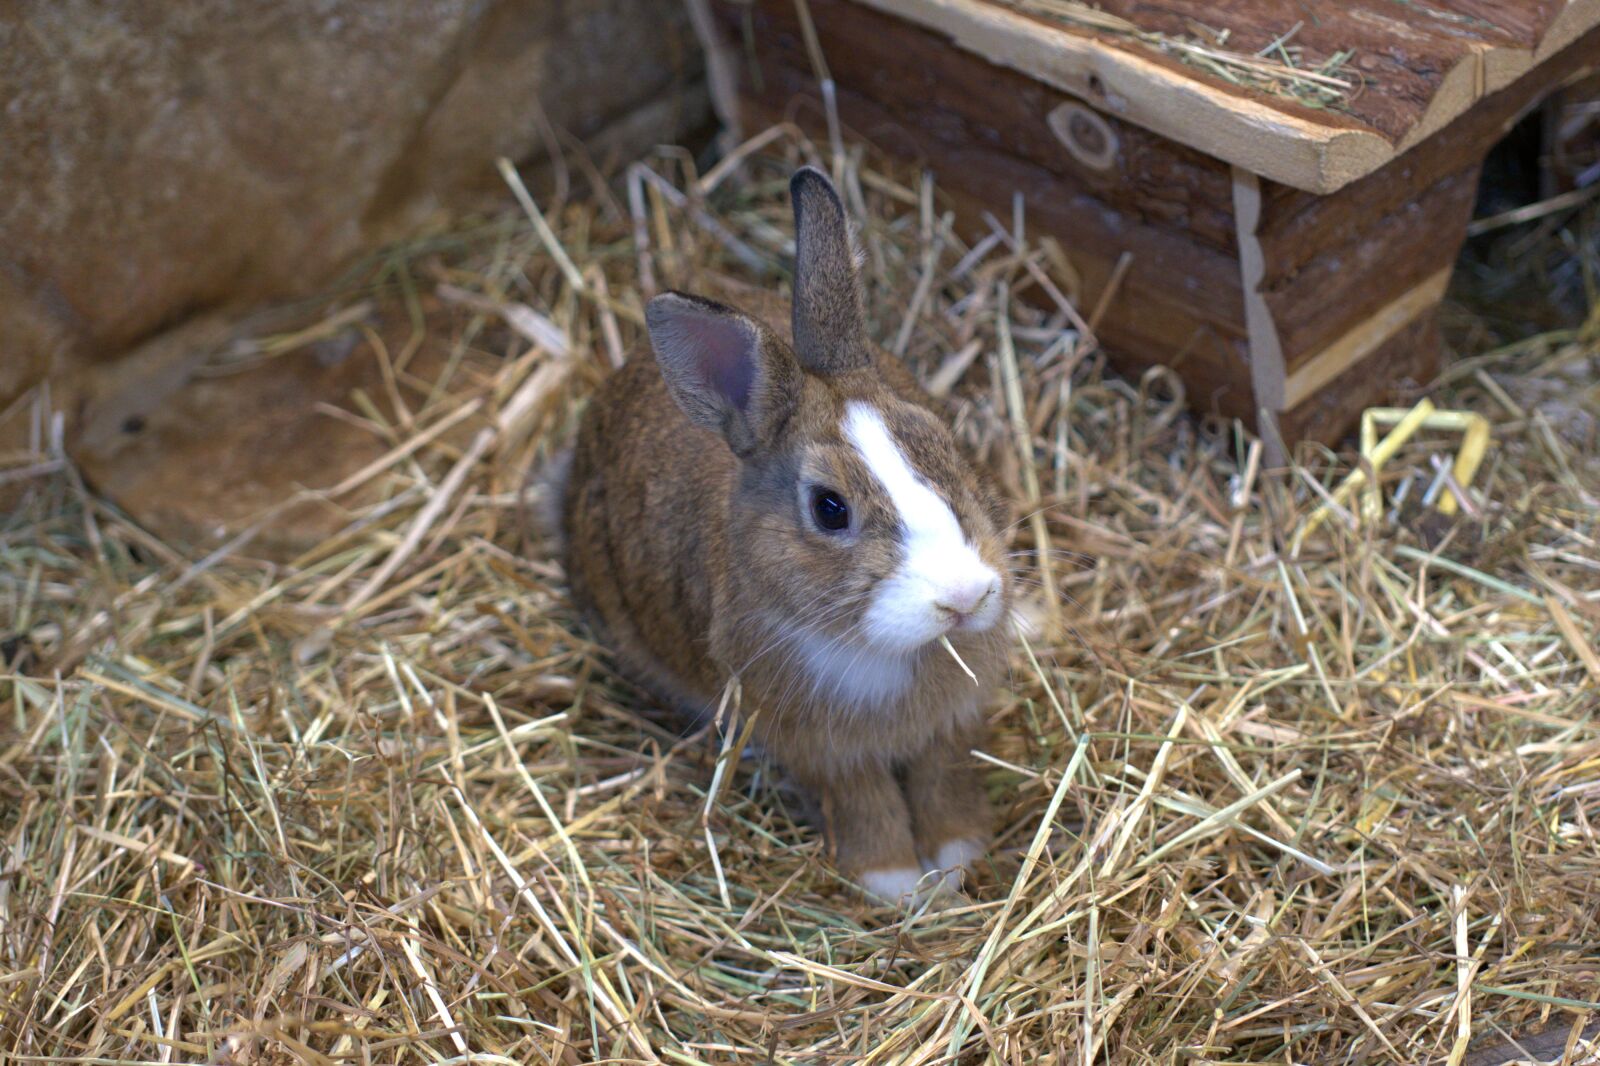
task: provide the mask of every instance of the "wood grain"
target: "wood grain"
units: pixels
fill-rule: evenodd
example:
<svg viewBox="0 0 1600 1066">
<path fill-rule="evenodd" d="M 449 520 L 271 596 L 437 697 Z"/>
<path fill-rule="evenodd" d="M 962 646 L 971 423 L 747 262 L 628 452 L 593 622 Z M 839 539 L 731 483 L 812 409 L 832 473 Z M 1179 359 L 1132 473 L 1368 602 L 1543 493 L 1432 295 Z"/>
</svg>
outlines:
<svg viewBox="0 0 1600 1066">
<path fill-rule="evenodd" d="M 1442 300 L 1453 267 L 1448 263 L 1418 285 L 1404 292 L 1382 308 L 1363 318 L 1346 334 L 1324 349 L 1305 358 L 1287 378 L 1283 387 L 1283 406 L 1293 408 L 1304 402 L 1422 315 L 1432 312 Z"/>
<path fill-rule="evenodd" d="M 887 14 L 900 9 L 965 16 L 982 7 L 988 35 L 1018 32 L 1005 19 L 1021 17 L 990 0 L 805 0 L 816 44 L 832 78 L 837 111 L 851 138 L 866 140 L 907 165 L 931 169 L 963 235 L 975 241 L 990 232 L 986 213 L 1009 222 L 1019 202 L 1029 231 L 1056 237 L 1081 281 L 1078 305 L 1095 308 L 1124 253 L 1130 263 L 1096 331 L 1116 364 L 1129 373 L 1157 364 L 1174 365 L 1196 408 L 1254 422 L 1258 406 L 1275 410 L 1289 442 L 1305 436 L 1331 441 L 1350 429 L 1362 409 L 1432 376 L 1440 354 L 1434 309 L 1466 231 L 1483 156 L 1504 131 L 1541 98 L 1600 62 L 1600 26 L 1500 92 L 1490 92 L 1489 58 L 1522 41 L 1549 40 L 1589 0 L 1525 0 L 1499 6 L 1480 0 L 1429 1 L 1447 25 L 1394 42 L 1385 62 L 1406 56 L 1444 77 L 1466 48 L 1478 57 L 1475 106 L 1454 123 L 1376 171 L 1323 196 L 1229 163 L 1216 141 L 1201 152 L 1167 131 L 1193 100 L 1195 71 L 1163 75 L 1163 128 L 1153 130 L 1122 88 L 1128 49 L 1083 38 L 1063 47 L 1059 31 L 1032 22 L 1027 54 L 987 56 L 969 40 L 952 49 L 949 28 Z M 708 0 L 735 63 L 740 106 L 747 128 L 790 118 L 820 134 L 827 128 L 813 59 L 792 0 Z M 1218 17 L 1246 21 L 1263 36 L 1294 3 L 1289 0 L 1111 0 L 1105 8 L 1138 19 Z M 1357 0 L 1303 32 L 1308 53 L 1330 42 L 1339 19 L 1382 16 L 1391 29 L 1424 8 L 1397 0 Z M 1394 73 L 1391 134 L 1408 99 L 1415 117 L 1427 114 L 1426 93 Z M 1348 132 L 1362 125 L 1357 116 L 1320 114 L 1306 120 Z M 1018 60 L 1060 47 L 1046 78 Z M 1271 120 L 1251 136 L 1271 143 Z"/>
<path fill-rule="evenodd" d="M 1065 193 L 1056 173 L 985 144 L 947 142 L 901 124 L 854 91 L 839 87 L 836 94 L 842 119 L 853 134 L 864 137 L 937 174 L 942 202 L 955 209 L 958 229 L 971 241 L 990 232 L 985 213 L 1002 216 L 1009 225 L 1013 195 L 1021 195 L 1028 232 L 1056 235 L 1081 280 L 1080 306 L 1086 309 L 1097 305 L 1119 258 L 1126 252 L 1132 261 L 1103 317 L 1097 333 L 1120 368 L 1132 374 L 1157 363 L 1174 365 L 1197 409 L 1254 421 L 1254 408 L 1237 260 L 1232 253 L 1192 239 L 1178 229 L 1112 210 L 1088 192 Z M 814 82 L 769 63 L 763 69 L 764 92 L 745 96 L 744 111 L 751 126 L 788 118 L 820 135 L 825 123 Z"/>
<path fill-rule="evenodd" d="M 1394 156 L 1393 144 L 1376 132 L 1340 115 L 1309 109 L 1234 87 L 1154 51 L 1068 29 L 983 0 L 861 0 L 874 7 L 941 33 L 961 48 L 1074 95 L 1102 111 L 1232 164 L 1295 187 L 1326 193 L 1368 173 Z"/>
<path fill-rule="evenodd" d="M 1314 70 L 1340 52 L 1353 51 L 1353 58 L 1337 70 L 1341 76 L 1361 78 L 1362 89 L 1336 110 L 1394 144 L 1410 137 L 1441 98 L 1465 92 L 1471 97 L 1452 101 L 1458 114 L 1484 91 L 1500 86 L 1477 85 L 1478 66 L 1489 54 L 1531 52 L 1551 28 L 1565 4 L 1559 0 L 1428 0 L 1427 4 L 1408 4 L 1391 0 L 1352 0 L 1312 5 L 1285 0 L 1102 0 L 1096 5 L 1154 32 L 1176 36 L 1194 36 L 1193 24 L 1227 31 L 1226 49 L 1252 55 L 1293 31 L 1290 43 L 1300 50 L 1298 65 Z"/>
<path fill-rule="evenodd" d="M 1289 443 L 1306 440 L 1333 442 L 1344 436 L 1367 407 L 1383 405 L 1398 394 L 1415 391 L 1437 374 L 1441 346 L 1434 309 L 1429 309 L 1407 326 L 1279 418 L 1280 430 Z"/>
<path fill-rule="evenodd" d="M 858 113 L 854 124 L 870 137 L 888 137 L 901 144 L 908 135 L 920 145 L 931 138 L 948 143 L 990 147 L 1039 166 L 1059 178 L 1059 196 L 1087 195 L 1154 224 L 1164 224 L 1222 250 L 1232 251 L 1234 238 L 1229 168 L 1218 160 L 1097 110 L 1117 143 L 1108 168 L 1086 163 L 1054 132 L 1050 115 L 1064 105 L 1085 106 L 1074 97 L 1017 72 L 954 50 L 939 36 L 850 0 L 806 0 L 819 45 L 838 90 L 876 105 L 870 120 Z M 782 108 L 795 93 L 816 93 L 814 76 L 792 0 L 744 5 L 723 0 L 716 5 L 729 31 L 756 43 L 761 78 L 748 84 L 768 105 Z"/>
<path fill-rule="evenodd" d="M 1276 273 L 1269 275 L 1268 284 L 1299 269 L 1305 261 L 1329 247 L 1354 226 L 1391 214 L 1421 195 L 1444 176 L 1479 164 L 1489 149 L 1546 96 L 1564 84 L 1583 78 L 1586 72 L 1600 69 L 1600 31 L 1599 27 L 1510 88 L 1490 95 L 1457 121 L 1375 173 L 1325 197 L 1269 181 L 1263 188 L 1264 204 L 1260 234 Z"/>
<path fill-rule="evenodd" d="M 1025 14 L 994 0 L 863 0 L 873 6 L 946 35 L 959 46 L 1069 92 L 1114 115 L 1280 183 L 1325 194 L 1369 174 L 1446 126 L 1483 97 L 1508 85 L 1600 24 L 1600 0 L 1433 0 L 1426 6 L 1391 0 L 1349 0 L 1310 7 L 1295 0 L 1110 0 L 1100 6 L 1156 33 L 1189 33 L 1191 20 L 1229 31 L 1230 48 L 1241 51 L 1263 47 L 1293 29 L 1309 66 L 1341 49 L 1355 49 L 1349 72 L 1361 75 L 1362 87 L 1335 110 L 1310 108 L 1286 96 L 1244 89 L 1139 44 Z"/>
<path fill-rule="evenodd" d="M 1480 167 L 1476 163 L 1456 173 L 1445 175 L 1412 200 L 1398 205 L 1389 213 L 1369 218 L 1352 218 L 1344 230 L 1305 259 L 1297 248 L 1291 258 L 1302 260 L 1291 270 L 1273 256 L 1284 248 L 1280 243 L 1263 241 L 1269 259 L 1264 295 L 1276 323 L 1288 371 L 1292 373 L 1304 362 L 1335 343 L 1359 323 L 1378 313 L 1400 295 L 1455 263 L 1474 204 Z"/>
</svg>

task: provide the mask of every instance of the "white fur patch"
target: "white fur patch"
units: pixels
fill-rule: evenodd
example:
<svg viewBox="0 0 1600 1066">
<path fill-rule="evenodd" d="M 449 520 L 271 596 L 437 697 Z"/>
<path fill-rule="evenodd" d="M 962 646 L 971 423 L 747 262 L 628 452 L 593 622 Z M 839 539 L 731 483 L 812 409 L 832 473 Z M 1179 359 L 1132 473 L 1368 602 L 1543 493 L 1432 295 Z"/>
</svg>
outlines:
<svg viewBox="0 0 1600 1066">
<path fill-rule="evenodd" d="M 838 705 L 855 707 L 888 704 L 903 694 L 914 678 L 908 657 L 875 647 L 842 640 L 788 623 L 784 627 L 788 631 L 798 659 L 811 679 L 813 696 Z"/>
<path fill-rule="evenodd" d="M 923 871 L 913 867 L 901 867 L 867 871 L 860 875 L 860 883 L 867 892 L 886 902 L 897 903 L 908 897 L 915 898 L 918 884 L 923 875 Z"/>
<path fill-rule="evenodd" d="M 847 403 L 842 432 L 884 490 L 904 529 L 905 553 L 901 566 L 881 583 L 865 615 L 864 628 L 869 640 L 892 648 L 914 649 L 943 635 L 951 626 L 952 610 L 967 616 L 960 624 L 963 629 L 981 632 L 994 624 L 1000 612 L 999 578 L 968 542 L 950 505 L 915 473 L 876 409 L 861 402 Z"/>
<path fill-rule="evenodd" d="M 957 889 L 960 885 L 963 872 L 986 853 L 986 847 L 983 841 L 972 838 L 960 838 L 943 843 L 927 867 L 927 871 L 943 871 L 943 881 L 946 886 Z"/>
</svg>

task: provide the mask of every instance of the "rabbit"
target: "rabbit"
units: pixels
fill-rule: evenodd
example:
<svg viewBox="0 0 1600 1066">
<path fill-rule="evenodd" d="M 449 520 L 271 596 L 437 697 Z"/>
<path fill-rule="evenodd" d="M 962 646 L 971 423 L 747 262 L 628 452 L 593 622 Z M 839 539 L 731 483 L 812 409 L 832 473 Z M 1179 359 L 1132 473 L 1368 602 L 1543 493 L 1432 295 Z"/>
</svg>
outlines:
<svg viewBox="0 0 1600 1066">
<path fill-rule="evenodd" d="M 991 834 L 988 801 L 968 752 L 983 739 L 982 705 L 1006 670 L 1011 589 L 1001 537 L 1006 506 L 970 465 L 910 371 L 866 336 L 863 288 L 843 205 L 826 175 L 806 166 L 789 183 L 797 232 L 791 344 L 774 326 L 719 302 L 674 291 L 656 295 L 645 309 L 651 352 L 638 351 L 605 381 L 584 411 L 559 496 L 560 539 L 573 600 L 628 674 L 690 714 L 708 714 L 736 674 L 755 740 L 813 800 L 838 868 L 875 898 L 909 904 L 958 890 L 963 873 L 985 853 Z"/>
</svg>

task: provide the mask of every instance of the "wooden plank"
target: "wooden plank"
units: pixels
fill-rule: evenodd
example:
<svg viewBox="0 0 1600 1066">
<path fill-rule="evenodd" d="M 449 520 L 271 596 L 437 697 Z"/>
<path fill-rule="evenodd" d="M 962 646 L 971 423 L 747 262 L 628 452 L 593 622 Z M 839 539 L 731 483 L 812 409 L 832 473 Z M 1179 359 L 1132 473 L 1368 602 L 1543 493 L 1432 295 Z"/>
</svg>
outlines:
<svg viewBox="0 0 1600 1066">
<path fill-rule="evenodd" d="M 1097 334 L 1119 368 L 1133 374 L 1158 363 L 1174 366 L 1195 408 L 1254 422 L 1254 408 L 1237 261 L 1232 255 L 1186 238 L 1182 232 L 1117 214 L 1089 195 L 1059 196 L 1057 176 L 1041 167 L 983 144 L 949 143 L 886 124 L 883 113 L 851 91 L 838 92 L 839 112 L 854 137 L 871 130 L 881 137 L 892 132 L 892 144 L 916 165 L 930 167 L 937 176 L 941 202 L 955 209 L 958 229 L 971 240 L 990 232 L 983 214 L 1008 211 L 1014 193 L 1021 193 L 1028 233 L 1057 235 L 1082 284 L 1080 303 L 1084 309 L 1095 306 L 1124 251 L 1133 257 L 1114 298 L 1108 305 Z M 825 127 L 815 84 L 800 73 L 764 62 L 760 93 L 746 82 L 742 116 L 751 129 L 787 118 L 817 133 Z M 1035 288 L 1026 295 L 1048 310 L 1049 302 Z"/>
<path fill-rule="evenodd" d="M 1440 356 L 1440 344 L 1435 311 L 1431 308 L 1294 407 L 1279 416 L 1280 430 L 1287 441 L 1315 440 L 1333 443 L 1346 434 L 1367 407 L 1383 405 L 1397 398 L 1403 399 L 1436 375 Z"/>
<path fill-rule="evenodd" d="M 1366 405 L 1389 398 L 1397 381 L 1425 381 L 1439 358 L 1433 313 L 1469 218 L 1482 152 L 1538 98 L 1600 59 L 1600 27 L 1506 91 L 1483 98 L 1465 116 L 1406 155 L 1331 195 L 1314 195 L 1224 163 L 1143 128 L 1115 108 L 1115 85 L 1090 72 L 1084 91 L 1105 97 L 1092 108 L 1071 91 L 986 59 L 974 48 L 951 49 L 936 28 L 922 29 L 885 12 L 900 0 L 806 0 L 814 37 L 833 80 L 837 111 L 854 139 L 869 140 L 907 163 L 931 168 L 965 235 L 987 233 L 986 210 L 1009 223 L 1013 196 L 1020 196 L 1030 232 L 1057 236 L 1081 278 L 1080 308 L 1094 307 L 1124 251 L 1132 261 L 1098 332 L 1115 362 L 1127 372 L 1174 360 L 1195 407 L 1254 422 L 1258 405 L 1278 412 L 1285 436 L 1328 439 L 1345 431 Z M 710 0 L 738 67 L 740 106 L 750 124 L 790 117 L 817 131 L 826 126 L 813 61 L 792 0 Z M 1561 15 L 1519 3 L 1493 14 L 1500 20 L 1477 36 L 1532 34 Z M 1430 0 L 1432 10 L 1491 21 L 1471 8 L 1483 0 Z M 1273 0 L 1221 0 L 1214 8 L 1280 6 Z M 924 0 L 947 8 L 986 0 Z M 1150 0 L 1143 6 L 1172 6 L 1189 0 Z M 1319 116 L 1331 124 L 1354 125 L 1349 117 Z M 1360 4 L 1394 6 L 1396 0 L 1360 0 Z M 1468 35 L 1442 33 L 1446 44 Z"/>
<path fill-rule="evenodd" d="M 1600 68 L 1600 31 L 1598 27 L 1574 46 L 1543 65 L 1512 89 L 1490 95 L 1449 127 L 1421 143 L 1393 163 L 1327 197 L 1273 183 L 1263 189 L 1264 204 L 1260 235 L 1268 253 L 1268 286 L 1297 271 L 1309 260 L 1356 228 L 1361 228 L 1418 198 L 1442 176 L 1479 164 L 1490 146 L 1496 142 L 1549 93 L 1566 82 Z"/>
<path fill-rule="evenodd" d="M 1600 0 L 1520 0 L 1534 15 L 1519 38 L 1513 19 L 1487 20 L 1476 41 L 1451 32 L 1448 18 L 1415 30 L 1416 5 L 1376 2 L 1321 5 L 1310 19 L 1303 4 L 1288 0 L 1231 0 L 1231 4 L 1194 4 L 1197 11 L 1249 6 L 1258 25 L 1318 24 L 1337 17 L 1352 34 L 1361 17 L 1382 17 L 1383 32 L 1407 31 L 1418 47 L 1416 56 L 1398 48 L 1404 61 L 1384 60 L 1397 46 L 1378 29 L 1366 30 L 1367 62 L 1379 64 L 1372 78 L 1400 80 L 1399 67 L 1412 71 L 1412 80 L 1384 94 L 1388 104 L 1348 115 L 1308 108 L 1283 96 L 1244 90 L 1141 46 L 1130 46 L 1033 17 L 992 0 L 861 0 L 867 4 L 946 35 L 960 47 L 1079 97 L 1094 107 L 1277 182 L 1308 191 L 1328 194 L 1370 173 L 1447 125 L 1483 96 L 1505 86 L 1600 24 Z M 1150 10 L 1175 7 L 1175 0 L 1142 3 L 1137 8 L 1146 19 Z M 1396 101 L 1412 101 L 1407 111 Z M 1276 23 L 1262 12 L 1276 12 Z"/>
<path fill-rule="evenodd" d="M 1338 118 L 1258 98 L 1158 56 L 1107 45 L 1091 35 L 1073 32 L 979 0 L 862 0 L 869 5 L 945 34 L 956 44 L 1000 66 L 1012 68 L 1080 98 L 1092 106 L 1180 143 L 1283 183 L 1315 191 L 1330 191 L 1371 171 L 1394 155 L 1391 144 L 1373 131 L 1341 122 Z"/>
<path fill-rule="evenodd" d="M 1265 272 L 1265 258 L 1258 232 L 1261 215 L 1261 194 L 1259 178 L 1251 172 L 1236 167 L 1233 171 L 1233 181 L 1242 290 L 1249 340 L 1251 376 L 1255 404 L 1275 412 L 1286 408 L 1286 368 L 1278 329 L 1262 289 Z"/>
<path fill-rule="evenodd" d="M 1437 271 L 1420 284 L 1408 290 L 1374 313 L 1364 318 L 1349 332 L 1299 365 L 1284 383 L 1282 407 L 1297 407 L 1331 382 L 1345 370 L 1361 361 L 1396 334 L 1423 315 L 1432 312 L 1440 302 L 1448 285 L 1452 267 L 1448 265 Z"/>
<path fill-rule="evenodd" d="M 951 48 L 941 36 L 849 0 L 806 0 L 819 47 L 838 89 L 869 99 L 881 112 L 868 136 L 878 137 L 891 128 L 930 134 L 946 142 L 988 145 L 1041 166 L 1060 177 L 1060 196 L 1091 194 L 1107 205 L 1179 229 L 1222 250 L 1233 251 L 1234 235 L 1229 168 L 1218 160 L 1110 116 L 1101 116 L 1058 89 Z M 725 25 L 754 42 L 762 63 L 810 76 L 812 67 L 793 0 L 768 0 L 752 5 L 718 4 Z M 794 94 L 810 87 L 789 80 L 781 88 Z M 1079 138 L 1105 141 L 1086 145 Z"/>
<path fill-rule="evenodd" d="M 1462 80 L 1459 88 L 1476 94 L 1480 63 L 1488 55 L 1529 55 L 1556 19 L 1564 0 L 1498 0 L 1491 4 L 1447 0 L 1407 3 L 1397 0 L 1348 0 L 1311 6 L 1291 0 L 1097 0 L 1097 5 L 1155 32 L 1179 38 L 1195 37 L 1197 26 L 1226 32 L 1227 51 L 1252 55 L 1287 37 L 1300 54 L 1296 65 L 1313 71 L 1340 53 L 1354 53 L 1337 71 L 1344 77 L 1359 77 L 1362 86 L 1336 108 L 1393 143 L 1411 134 L 1437 97 L 1459 91 L 1452 77 Z"/>
<path fill-rule="evenodd" d="M 1276 323 L 1287 370 L 1292 374 L 1307 360 L 1336 343 L 1357 323 L 1378 314 L 1397 296 L 1452 265 L 1464 240 L 1476 196 L 1479 166 L 1475 164 L 1455 173 L 1443 176 L 1421 194 L 1387 214 L 1352 221 L 1337 241 L 1326 243 L 1290 271 L 1269 258 L 1267 268 L 1269 276 L 1263 295 Z M 1282 246 L 1264 241 L 1270 255 Z"/>
<path fill-rule="evenodd" d="M 1243 337 L 1244 329 L 1232 231 L 1230 185 L 1221 194 L 1229 199 L 1226 239 L 1198 241 L 1189 216 L 1176 217 L 1149 199 L 1124 199 L 1122 203 L 1139 209 L 1120 211 L 1100 198 L 1104 188 L 1068 173 L 1056 158 L 1050 166 L 1012 150 L 1006 127 L 976 128 L 955 120 L 941 123 L 923 111 L 905 115 L 878 101 L 879 82 L 840 78 L 850 61 L 840 50 L 824 53 L 835 78 L 839 113 L 856 137 L 878 145 L 911 164 L 932 167 L 941 188 L 966 194 L 1008 222 L 1014 195 L 1021 195 L 1032 225 L 1059 237 L 1070 258 L 1089 250 L 1113 265 L 1125 250 L 1135 257 L 1129 281 L 1135 292 L 1147 274 L 1154 302 L 1178 304 L 1223 335 Z M 765 121 L 792 117 L 813 128 L 822 128 L 822 105 L 816 79 L 793 45 L 779 49 L 777 35 L 758 32 L 782 24 L 752 22 L 759 79 L 747 63 L 740 83 L 746 109 L 759 108 Z M 945 50 L 936 77 L 977 94 L 989 76 L 1004 73 L 974 57 Z M 808 0 L 820 42 L 838 43 L 833 34 L 887 37 L 879 26 L 834 25 L 830 13 L 857 8 L 857 4 Z M 766 0 L 753 9 L 743 4 L 718 3 L 721 16 L 740 19 L 727 28 L 737 33 L 746 13 L 754 20 L 766 11 L 792 7 L 790 0 Z M 1166 164 L 1144 160 L 1136 165 L 1151 168 L 1147 182 L 1185 176 L 1165 170 Z M 1087 279 L 1082 301 L 1091 307 L 1099 294 Z M 1153 141 L 1140 153 L 1155 156 L 1162 145 Z M 911 48 L 909 38 L 893 38 Z"/>
</svg>

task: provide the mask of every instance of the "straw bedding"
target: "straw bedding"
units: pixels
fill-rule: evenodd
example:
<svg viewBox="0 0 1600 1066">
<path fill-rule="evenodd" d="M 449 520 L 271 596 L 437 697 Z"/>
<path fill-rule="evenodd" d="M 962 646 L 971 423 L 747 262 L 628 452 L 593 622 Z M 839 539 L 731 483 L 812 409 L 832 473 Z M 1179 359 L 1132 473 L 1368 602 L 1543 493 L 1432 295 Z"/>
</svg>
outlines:
<svg viewBox="0 0 1600 1066">
<path fill-rule="evenodd" d="M 391 451 L 317 505 L 347 509 L 347 531 L 288 562 L 255 559 L 248 535 L 210 555 L 166 546 L 95 496 L 53 448 L 48 420 L 1 474 L 21 503 L 0 524 L 0 1027 L 0 1055 L 16 1062 L 1318 1063 L 1463 1061 L 1469 1042 L 1542 1032 L 1546 1058 L 1584 1062 L 1583 1026 L 1600 1015 L 1600 508 L 1596 212 L 1552 219 L 1542 247 L 1588 314 L 1579 329 L 1507 337 L 1499 321 L 1456 308 L 1452 327 L 1470 346 L 1432 398 L 1491 419 L 1495 442 L 1457 517 L 1444 520 L 1423 499 L 1454 490 L 1431 460 L 1456 442 L 1424 432 L 1384 466 L 1385 515 L 1362 526 L 1342 507 L 1293 553 L 1294 534 L 1356 464 L 1353 454 L 1306 448 L 1280 469 L 1239 428 L 1186 415 L 1170 374 L 1128 380 L 1108 371 L 1061 262 L 1010 217 L 976 243 L 954 233 L 931 184 L 824 151 L 861 222 L 874 327 L 950 402 L 954 424 L 1018 502 L 1014 564 L 1043 633 L 1018 649 L 985 755 L 1001 836 L 965 907 L 907 916 L 869 906 L 833 873 L 777 773 L 711 732 L 686 734 L 625 681 L 576 625 L 548 544 L 529 530 L 527 476 L 570 435 L 581 399 L 633 343 L 647 292 L 669 286 L 781 287 L 790 234 L 784 179 L 815 147 L 782 127 L 705 176 L 678 152 L 637 164 L 622 192 L 540 205 L 515 181 L 520 205 L 482 225 L 408 246 L 319 312 L 340 331 L 361 299 L 417 329 L 431 362 L 364 338 L 356 357 L 390 359 L 402 405 L 362 410 Z"/>
</svg>

